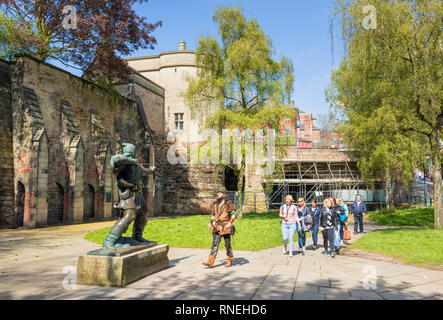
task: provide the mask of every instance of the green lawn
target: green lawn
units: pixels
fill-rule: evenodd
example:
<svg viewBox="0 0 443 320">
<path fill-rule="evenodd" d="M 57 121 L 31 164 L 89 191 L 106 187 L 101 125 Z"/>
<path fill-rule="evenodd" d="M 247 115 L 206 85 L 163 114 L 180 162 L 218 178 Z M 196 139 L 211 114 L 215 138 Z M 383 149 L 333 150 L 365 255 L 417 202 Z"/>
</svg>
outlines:
<svg viewBox="0 0 443 320">
<path fill-rule="evenodd" d="M 150 240 L 154 240 L 161 244 L 167 244 L 172 247 L 191 248 L 202 248 L 209 249 L 212 242 L 212 235 L 207 226 L 210 219 L 210 215 L 198 215 L 176 218 L 159 219 L 150 221 L 147 226 L 144 233 L 144 237 Z M 243 215 L 243 219 L 235 221 L 236 233 L 232 240 L 233 249 L 243 251 L 256 251 L 277 246 L 282 245 L 281 224 L 278 212 L 268 212 L 264 213 L 248 213 Z M 87 234 L 85 238 L 96 243 L 101 244 L 111 228 L 104 228 Z M 132 224 L 125 235 L 130 237 L 132 230 Z M 295 241 L 297 241 L 297 235 L 295 235 Z M 225 247 L 221 244 L 221 248 Z"/>
<path fill-rule="evenodd" d="M 407 263 L 416 264 L 424 266 L 438 266 L 443 267 L 443 230 L 436 230 L 429 228 L 422 229 L 403 228 L 397 229 L 380 230 L 372 232 L 359 239 L 346 248 L 351 249 L 358 249 L 371 252 L 376 252 L 396 258 Z"/>
<path fill-rule="evenodd" d="M 417 229 L 407 228 L 401 228 L 397 229 L 381 230 L 372 232 L 354 242 L 346 248 L 353 249 L 358 249 L 370 252 L 376 252 L 399 259 L 407 263 L 416 264 L 426 266 L 443 266 L 443 230 L 435 230 L 431 228 L 421 228 Z M 433 208 L 421 208 L 413 206 L 405 206 L 390 210 L 386 209 L 368 213 L 369 219 L 383 225 L 400 226 L 421 226 L 425 227 L 434 225 L 434 213 Z"/>
<path fill-rule="evenodd" d="M 434 212 L 433 208 L 423 208 L 411 206 L 405 206 L 399 208 L 388 210 L 385 209 L 373 212 L 369 212 L 367 215 L 371 220 L 379 224 L 385 225 L 400 226 L 434 226 Z"/>
</svg>

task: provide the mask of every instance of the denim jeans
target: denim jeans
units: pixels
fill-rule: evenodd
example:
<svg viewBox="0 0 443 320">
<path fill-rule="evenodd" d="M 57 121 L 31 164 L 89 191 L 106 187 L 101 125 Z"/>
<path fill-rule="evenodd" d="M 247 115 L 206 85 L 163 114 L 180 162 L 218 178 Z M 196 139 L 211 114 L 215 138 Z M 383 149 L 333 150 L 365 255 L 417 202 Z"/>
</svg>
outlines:
<svg viewBox="0 0 443 320">
<path fill-rule="evenodd" d="M 289 239 L 289 251 L 293 252 L 293 241 L 296 229 L 296 224 L 288 224 L 282 223 L 281 230 L 282 228 L 282 235 L 284 243 L 286 243 Z"/>
<path fill-rule="evenodd" d="M 313 241 L 313 245 L 316 246 L 317 246 L 318 242 L 318 236 L 319 226 L 320 225 L 317 224 L 313 225 L 313 226 L 311 230 L 311 234 Z"/>
<path fill-rule="evenodd" d="M 363 232 L 363 215 L 355 215 L 354 213 L 354 232 L 358 233 L 358 226 L 360 230 L 360 232 Z"/>
<path fill-rule="evenodd" d="M 298 234 L 298 241 L 299 247 L 300 249 L 306 245 L 306 233 L 301 228 L 299 229 L 298 225 L 296 225 Z"/>
<path fill-rule="evenodd" d="M 334 246 L 335 249 L 340 248 L 340 236 L 339 229 L 340 224 L 336 227 L 334 227 L 334 234 L 333 238 Z"/>
<path fill-rule="evenodd" d="M 339 228 L 340 240 L 343 241 L 344 232 L 345 228 L 345 224 L 344 223 L 340 223 L 339 226 Z"/>
</svg>

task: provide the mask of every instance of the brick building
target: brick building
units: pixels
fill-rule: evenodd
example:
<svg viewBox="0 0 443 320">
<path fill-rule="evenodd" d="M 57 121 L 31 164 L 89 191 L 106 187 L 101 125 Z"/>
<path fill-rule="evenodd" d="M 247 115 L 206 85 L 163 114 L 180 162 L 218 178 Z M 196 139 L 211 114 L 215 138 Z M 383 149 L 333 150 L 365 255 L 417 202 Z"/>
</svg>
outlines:
<svg viewBox="0 0 443 320">
<path fill-rule="evenodd" d="M 320 129 L 316 127 L 315 119 L 311 113 L 299 112 L 298 116 L 297 125 L 297 137 L 299 141 L 299 148 L 312 148 L 317 144 L 320 139 Z"/>
</svg>

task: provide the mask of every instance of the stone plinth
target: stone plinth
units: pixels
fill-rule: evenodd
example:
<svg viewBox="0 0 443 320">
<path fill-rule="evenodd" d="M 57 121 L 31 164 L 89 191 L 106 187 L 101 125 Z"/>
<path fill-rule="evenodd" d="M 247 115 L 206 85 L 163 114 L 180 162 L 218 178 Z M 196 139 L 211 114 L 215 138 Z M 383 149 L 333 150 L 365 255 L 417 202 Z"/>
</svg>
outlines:
<svg viewBox="0 0 443 320">
<path fill-rule="evenodd" d="M 169 264 L 168 253 L 169 249 L 168 245 L 157 245 L 153 247 L 143 248 L 137 251 L 127 251 L 124 253 L 119 253 L 118 256 L 108 256 L 86 255 L 79 257 L 77 271 L 77 283 L 84 285 L 97 285 L 104 286 L 123 287 L 148 275 L 161 270 L 168 268 Z"/>
</svg>

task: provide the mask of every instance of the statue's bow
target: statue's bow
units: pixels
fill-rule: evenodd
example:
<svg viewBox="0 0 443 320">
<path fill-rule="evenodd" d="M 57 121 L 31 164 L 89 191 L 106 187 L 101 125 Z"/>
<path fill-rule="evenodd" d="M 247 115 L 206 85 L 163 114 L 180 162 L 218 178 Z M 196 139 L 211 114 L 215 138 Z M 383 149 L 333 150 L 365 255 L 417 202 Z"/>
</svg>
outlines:
<svg viewBox="0 0 443 320">
<path fill-rule="evenodd" d="M 152 153 L 151 151 L 152 156 L 151 161 L 152 166 L 156 167 L 155 166 L 155 149 L 153 140 L 152 136 L 152 131 L 150 127 L 148 126 L 147 125 L 147 130 L 149 134 L 149 138 L 151 143 L 151 147 Z M 155 177 L 155 172 L 151 173 L 152 177 L 152 185 L 153 183 L 152 190 L 152 196 L 150 201 L 148 205 L 148 209 L 152 207 L 154 201 L 156 188 Z"/>
</svg>

